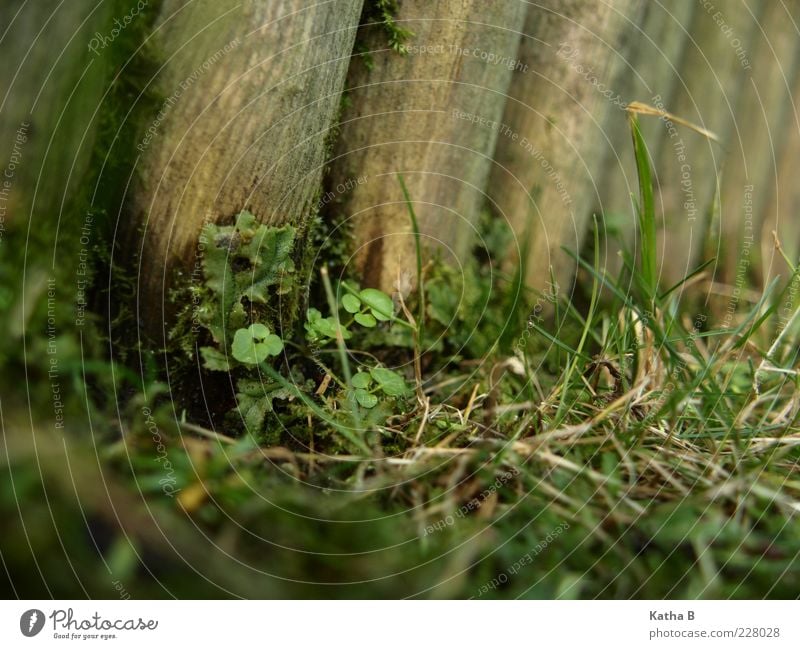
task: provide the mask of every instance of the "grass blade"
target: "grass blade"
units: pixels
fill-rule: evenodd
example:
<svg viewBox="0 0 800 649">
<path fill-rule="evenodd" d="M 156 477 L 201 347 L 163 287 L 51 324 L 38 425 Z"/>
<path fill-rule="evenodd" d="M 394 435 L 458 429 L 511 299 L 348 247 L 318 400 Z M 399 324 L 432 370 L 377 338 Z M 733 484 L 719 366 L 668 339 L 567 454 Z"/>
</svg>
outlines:
<svg viewBox="0 0 800 649">
<path fill-rule="evenodd" d="M 647 297 L 648 301 L 652 301 L 656 298 L 657 282 L 657 270 L 655 209 L 653 192 L 652 171 L 650 164 L 649 153 L 640 129 L 637 116 L 633 113 L 629 113 L 629 117 L 636 161 L 639 186 L 639 201 L 637 207 L 637 214 L 641 237 L 640 245 L 642 278 L 648 293 Z"/>
</svg>

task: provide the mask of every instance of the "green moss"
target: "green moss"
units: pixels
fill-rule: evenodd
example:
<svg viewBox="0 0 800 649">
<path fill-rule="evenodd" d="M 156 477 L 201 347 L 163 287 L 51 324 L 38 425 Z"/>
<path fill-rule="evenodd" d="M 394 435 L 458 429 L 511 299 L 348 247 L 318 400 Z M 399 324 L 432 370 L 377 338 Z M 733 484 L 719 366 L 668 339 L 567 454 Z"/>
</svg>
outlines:
<svg viewBox="0 0 800 649">
<path fill-rule="evenodd" d="M 98 262 L 105 275 L 103 284 L 97 287 L 97 304 L 106 306 L 106 327 L 115 351 L 123 360 L 139 345 L 139 335 L 131 323 L 137 318 L 131 307 L 136 301 L 136 276 L 127 223 L 131 217 L 127 201 L 133 171 L 139 156 L 136 146 L 150 116 L 164 100 L 152 82 L 161 64 L 159 53 L 147 40 L 159 14 L 163 0 L 149 3 L 138 19 L 122 32 L 113 65 L 114 79 L 103 112 L 93 159 L 92 195 L 83 199 L 91 209 L 102 215 L 98 249 Z"/>
<path fill-rule="evenodd" d="M 396 17 L 399 11 L 398 0 L 367 0 L 364 5 L 360 22 L 362 26 L 356 38 L 354 49 L 369 70 L 373 69 L 374 63 L 370 52 L 373 48 L 369 43 L 371 34 L 377 29 L 381 31 L 388 47 L 397 53 L 403 55 L 407 54 L 406 42 L 413 37 L 414 33 L 398 24 Z"/>
</svg>

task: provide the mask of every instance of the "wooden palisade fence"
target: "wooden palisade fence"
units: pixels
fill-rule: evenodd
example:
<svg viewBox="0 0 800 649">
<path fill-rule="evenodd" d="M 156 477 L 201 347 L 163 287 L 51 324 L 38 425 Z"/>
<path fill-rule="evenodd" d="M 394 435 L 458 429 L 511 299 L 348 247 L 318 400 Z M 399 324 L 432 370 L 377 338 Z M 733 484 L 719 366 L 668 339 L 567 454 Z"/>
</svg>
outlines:
<svg viewBox="0 0 800 649">
<path fill-rule="evenodd" d="M 800 191 L 793 178 L 800 151 L 800 120 L 797 115 L 800 11 L 797 0 L 655 3 L 634 0 L 448 1 L 302 0 L 167 0 L 157 3 L 117 0 L 49 5 L 16 1 L 4 17 L 2 48 L 7 65 L 0 111 L 0 139 L 10 161 L 19 125 L 30 124 L 23 162 L 2 205 L 5 228 L 35 219 L 54 224 L 90 169 L 90 155 L 111 86 L 147 53 L 151 73 L 130 98 L 130 119 L 137 129 L 122 212 L 112 212 L 128 261 L 137 267 L 139 311 L 148 329 L 160 336 L 176 271 L 190 269 L 203 222 L 228 222 L 245 208 L 264 223 L 305 225 L 316 214 L 325 177 L 355 235 L 354 264 L 364 283 L 391 289 L 404 272 L 414 282 L 413 236 L 397 174 L 404 176 L 417 213 L 423 242 L 455 262 L 470 252 L 478 215 L 486 208 L 513 228 L 517 238 L 505 261 L 512 267 L 526 261 L 528 284 L 541 290 L 552 274 L 567 288 L 577 266 L 561 247 L 580 250 L 594 212 L 602 226 L 619 228 L 630 245 L 636 237 L 630 194 L 637 189 L 624 107 L 631 100 L 654 104 L 719 134 L 720 145 L 678 125 L 674 132 L 659 118 L 641 118 L 658 178 L 662 279 L 667 284 L 691 270 L 708 254 L 719 254 L 716 280 L 732 286 L 750 233 L 755 237 L 747 278 L 759 282 L 781 270 L 774 256 L 773 229 L 787 252 L 798 255 L 797 209 Z M 131 55 L 112 64 L 111 50 L 125 42 Z M 139 45 L 124 40 L 147 15 Z M 374 24 L 383 10 L 394 11 L 391 24 Z M 412 33 L 398 53 L 401 29 Z M 616 269 L 612 245 L 606 266 Z M 718 193 L 718 210 L 709 210 Z"/>
</svg>

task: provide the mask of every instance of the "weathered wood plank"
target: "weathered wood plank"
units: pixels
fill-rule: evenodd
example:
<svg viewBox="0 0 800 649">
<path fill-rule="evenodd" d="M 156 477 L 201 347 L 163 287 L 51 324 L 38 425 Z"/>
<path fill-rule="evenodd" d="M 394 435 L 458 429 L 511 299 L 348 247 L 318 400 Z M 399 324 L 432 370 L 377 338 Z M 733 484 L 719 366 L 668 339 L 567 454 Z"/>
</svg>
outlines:
<svg viewBox="0 0 800 649">
<path fill-rule="evenodd" d="M 763 3 L 753 3 L 753 12 L 742 2 L 730 2 L 710 10 L 699 4 L 691 24 L 686 55 L 680 69 L 679 85 L 671 104 L 663 107 L 674 114 L 713 132 L 720 138 L 721 144 L 717 144 L 685 127 L 661 123 L 660 136 L 665 142 L 655 163 L 660 187 L 659 244 L 661 284 L 670 285 L 684 277 L 700 263 L 704 243 L 711 234 L 707 232 L 708 211 L 714 200 L 718 175 L 728 164 L 726 160 L 735 147 L 737 113 L 736 106 L 752 72 L 747 68 L 753 64 L 753 41 Z"/>
<path fill-rule="evenodd" d="M 533 4 L 529 11 L 519 57 L 529 70 L 515 73 L 503 120 L 513 135 L 499 139 L 489 191 L 497 204 L 499 217 L 509 219 L 517 233 L 520 249 L 529 244 L 526 276 L 530 285 L 541 290 L 549 280 L 551 267 L 559 284 L 565 284 L 574 272 L 575 264 L 560 248 L 565 246 L 574 250 L 580 247 L 597 194 L 597 182 L 607 143 L 604 133 L 610 111 L 619 112 L 604 93 L 609 89 L 626 57 L 630 31 L 638 22 L 643 4 L 623 1 L 597 3 L 578 0 L 562 1 L 551 0 Z M 518 251 L 510 255 L 509 263 L 519 263 Z"/>
<path fill-rule="evenodd" d="M 760 236 L 764 210 L 775 182 L 777 161 L 781 158 L 784 147 L 790 138 L 787 129 L 796 128 L 792 104 L 792 90 L 800 59 L 800 42 L 795 31 L 786 27 L 790 18 L 786 10 L 791 7 L 797 20 L 798 2 L 767 3 L 762 20 L 758 23 L 753 45 L 752 68 L 741 81 L 743 88 L 735 109 L 735 131 L 731 133 L 728 156 L 725 162 L 721 187 L 720 222 L 720 265 L 717 280 L 736 285 L 749 285 L 752 280 L 759 280 L 761 273 L 760 253 L 761 247 Z"/>
<path fill-rule="evenodd" d="M 680 2 L 668 7 L 654 2 L 646 4 L 641 26 L 631 25 L 631 51 L 614 82 L 614 99 L 619 96 L 624 104 L 637 101 L 649 104 L 660 103 L 669 108 L 679 83 L 681 64 L 687 48 L 688 30 L 696 3 Z M 599 199 L 594 210 L 603 217 L 603 225 L 609 237 L 601 252 L 601 263 L 610 276 L 616 276 L 621 266 L 620 243 L 629 251 L 635 250 L 638 225 L 631 198 L 638 193 L 638 183 L 629 125 L 625 111 L 621 110 L 610 115 L 607 129 L 608 145 L 599 180 Z M 659 160 L 661 150 L 666 140 L 663 136 L 663 125 L 658 119 L 643 118 L 639 124 L 652 159 Z M 660 204 L 658 192 L 655 201 Z"/>
<path fill-rule="evenodd" d="M 90 48 L 97 34 L 109 38 L 114 27 L 112 19 L 127 3 L 113 2 L 69 2 L 60 4 L 15 0 L 5 4 L 0 29 L 4 73 L 0 77 L 0 159 L 6 184 L 0 199 L 0 215 L 6 227 L 23 226 L 32 215 L 41 227 L 54 230 L 60 217 L 84 179 L 99 123 L 100 104 L 108 85 L 109 57 L 102 47 Z M 81 225 L 61 223 L 64 230 Z"/>
<path fill-rule="evenodd" d="M 474 225 L 485 201 L 485 190 L 512 68 L 522 65 L 515 59 L 527 4 L 516 0 L 498 3 L 473 0 L 448 0 L 431 4 L 423 0 L 406 0 L 401 3 L 397 23 L 413 32 L 408 54 L 401 56 L 387 47 L 386 36 L 379 27 L 365 27 L 360 38 L 373 61 L 371 66 L 356 58 L 352 64 L 347 84 L 351 105 L 342 118 L 342 134 L 333 159 L 332 189 L 362 177 L 366 180 L 340 197 L 342 211 L 353 223 L 357 246 L 355 261 L 366 283 L 391 290 L 401 274 L 413 280 L 415 247 L 410 219 L 396 175 L 403 174 L 417 213 L 424 245 L 442 248 L 449 263 L 456 263 L 467 253 L 474 237 Z"/>
<path fill-rule="evenodd" d="M 798 170 L 800 166 L 800 74 L 795 74 L 793 96 L 789 106 L 789 112 L 786 116 L 784 129 L 777 135 L 786 142 L 778 163 L 765 188 L 769 195 L 761 214 L 760 239 L 761 266 L 757 270 L 760 283 L 766 287 L 775 276 L 788 277 L 791 271 L 786 265 L 782 256 L 776 248 L 773 232 L 775 232 L 781 247 L 786 255 L 795 266 L 800 264 L 800 189 L 797 182 Z M 792 300 L 800 296 L 800 279 L 795 279 L 793 289 L 789 294 L 788 299 Z M 785 310 L 779 317 L 784 317 L 788 315 Z"/>
<path fill-rule="evenodd" d="M 250 0 L 165 0 L 153 39 L 164 58 L 164 66 L 154 83 L 165 100 L 147 124 L 139 146 L 141 154 L 138 178 L 134 191 L 134 226 L 143 229 L 139 273 L 143 304 L 160 305 L 174 270 L 188 267 L 202 226 L 206 221 L 225 222 L 247 208 L 262 222 L 273 224 L 291 223 L 303 226 L 316 207 L 330 127 L 334 125 L 363 0 L 284 0 L 265 2 Z"/>
</svg>

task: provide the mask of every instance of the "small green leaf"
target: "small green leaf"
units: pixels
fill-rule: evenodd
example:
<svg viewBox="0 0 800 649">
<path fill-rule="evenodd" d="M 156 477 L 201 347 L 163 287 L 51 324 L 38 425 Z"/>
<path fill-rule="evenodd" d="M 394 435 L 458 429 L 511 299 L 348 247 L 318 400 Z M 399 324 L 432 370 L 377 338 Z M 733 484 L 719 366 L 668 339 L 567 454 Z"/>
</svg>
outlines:
<svg viewBox="0 0 800 649">
<path fill-rule="evenodd" d="M 361 307 L 361 303 L 359 299 L 355 296 L 351 294 L 347 294 L 342 297 L 341 303 L 345 310 L 349 313 L 354 314 L 358 313 Z"/>
<path fill-rule="evenodd" d="M 294 396 L 292 392 L 287 390 L 276 383 L 268 382 L 264 383 L 263 377 L 257 380 L 247 379 L 241 379 L 237 381 L 237 391 L 236 398 L 238 411 L 247 431 L 254 435 L 258 435 L 261 439 L 270 444 L 279 444 L 280 432 L 275 430 L 268 432 L 264 430 L 264 422 L 266 413 L 273 411 L 273 403 L 275 399 L 286 400 Z"/>
<path fill-rule="evenodd" d="M 372 380 L 370 374 L 366 372 L 357 372 L 352 378 L 351 383 L 353 387 L 365 389 L 369 386 Z"/>
<path fill-rule="evenodd" d="M 262 345 L 266 348 L 268 355 L 273 356 L 279 355 L 283 350 L 283 343 L 280 337 L 274 334 L 270 334 L 264 338 Z"/>
<path fill-rule="evenodd" d="M 237 408 L 248 433 L 254 435 L 260 433 L 262 429 L 266 413 L 272 410 L 272 406 L 271 399 L 265 396 L 259 398 L 255 398 L 241 393 L 237 395 Z"/>
<path fill-rule="evenodd" d="M 368 328 L 372 328 L 376 326 L 377 322 L 376 318 L 368 313 L 357 313 L 354 317 L 355 321 L 363 326 Z"/>
<path fill-rule="evenodd" d="M 368 392 L 364 389 L 356 389 L 354 392 L 357 402 L 363 407 L 369 409 L 373 408 L 378 402 L 378 398 L 374 395 Z"/>
<path fill-rule="evenodd" d="M 402 396 L 407 394 L 409 390 L 407 385 L 403 377 L 394 371 L 383 368 L 375 368 L 369 371 L 372 376 L 378 383 L 382 391 L 389 396 Z"/>
<path fill-rule="evenodd" d="M 345 340 L 349 339 L 352 337 L 352 333 L 348 330 L 344 324 L 340 323 L 340 329 L 342 334 L 342 338 Z"/>
<path fill-rule="evenodd" d="M 230 371 L 230 367 L 229 358 L 223 353 L 212 347 L 202 347 L 200 350 L 203 360 L 203 364 L 206 369 L 214 371 Z"/>
<path fill-rule="evenodd" d="M 313 342 L 323 339 L 336 339 L 336 320 L 332 317 L 323 318 L 318 310 L 312 308 L 307 311 L 307 321 L 304 325 L 309 340 Z M 343 339 L 348 339 L 352 337 L 352 333 L 348 331 L 344 325 L 340 325 Z"/>
<path fill-rule="evenodd" d="M 362 301 L 369 307 L 374 317 L 378 320 L 383 321 L 387 321 L 393 319 L 394 306 L 391 297 L 377 289 L 368 288 L 362 290 L 359 294 Z"/>
<path fill-rule="evenodd" d="M 251 326 L 251 329 L 240 329 L 235 332 L 231 350 L 233 357 L 240 362 L 248 364 L 258 364 L 266 358 L 266 350 L 258 350 Z"/>
<path fill-rule="evenodd" d="M 268 328 L 263 323 L 255 323 L 246 329 L 238 329 L 235 333 L 231 349 L 232 356 L 240 362 L 253 365 L 263 362 L 267 357 L 279 354 L 283 348 L 283 343 L 279 337 L 270 333 Z"/>
<path fill-rule="evenodd" d="M 253 323 L 247 330 L 250 334 L 254 340 L 262 340 L 270 334 L 269 328 L 265 325 L 261 323 Z"/>
<path fill-rule="evenodd" d="M 335 322 L 329 318 L 322 318 L 313 323 L 315 331 L 323 337 L 335 338 L 336 334 Z"/>
</svg>

